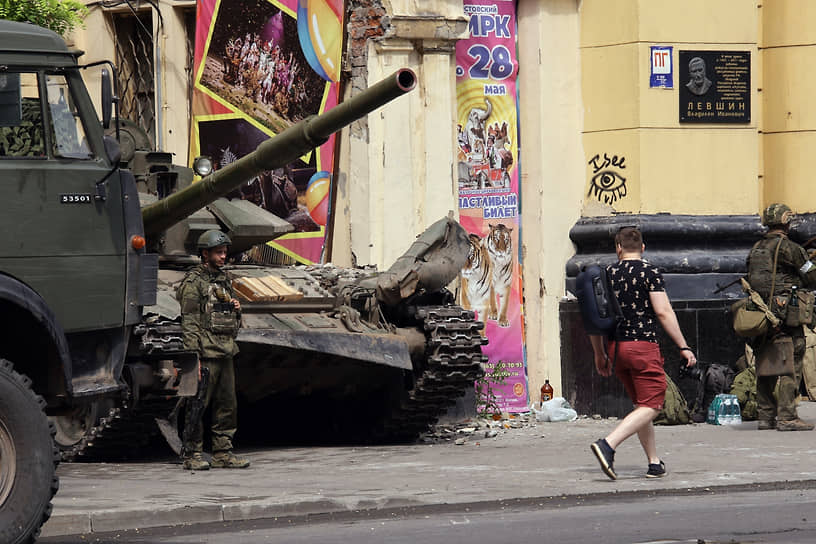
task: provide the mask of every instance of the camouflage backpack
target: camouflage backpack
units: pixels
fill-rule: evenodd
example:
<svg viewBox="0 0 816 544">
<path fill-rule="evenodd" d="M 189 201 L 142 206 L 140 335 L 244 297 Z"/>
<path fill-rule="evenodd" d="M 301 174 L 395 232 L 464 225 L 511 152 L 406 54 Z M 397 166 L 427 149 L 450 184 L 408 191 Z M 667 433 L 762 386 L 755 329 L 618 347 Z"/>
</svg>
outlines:
<svg viewBox="0 0 816 544">
<path fill-rule="evenodd" d="M 654 425 L 674 425 L 687 424 L 691 422 L 690 412 L 686 401 L 681 392 L 674 382 L 666 374 L 666 380 L 667 386 L 664 404 L 662 409 L 654 420 Z"/>
<path fill-rule="evenodd" d="M 742 420 L 756 420 L 758 417 L 758 410 L 756 398 L 756 373 L 754 367 L 749 366 L 735 376 L 730 392 L 730 394 L 736 395 L 740 405 Z"/>
</svg>

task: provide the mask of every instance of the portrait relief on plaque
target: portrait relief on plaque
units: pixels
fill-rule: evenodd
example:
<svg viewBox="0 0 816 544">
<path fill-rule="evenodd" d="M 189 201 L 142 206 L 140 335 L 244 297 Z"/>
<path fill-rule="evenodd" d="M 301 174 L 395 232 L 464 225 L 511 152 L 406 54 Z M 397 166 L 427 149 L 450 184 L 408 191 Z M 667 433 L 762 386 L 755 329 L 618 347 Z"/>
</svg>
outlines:
<svg viewBox="0 0 816 544">
<path fill-rule="evenodd" d="M 749 51 L 679 51 L 679 77 L 682 84 L 678 86 L 679 105 L 679 122 L 684 123 L 749 123 L 751 116 L 750 108 L 751 86 L 751 60 Z"/>
</svg>

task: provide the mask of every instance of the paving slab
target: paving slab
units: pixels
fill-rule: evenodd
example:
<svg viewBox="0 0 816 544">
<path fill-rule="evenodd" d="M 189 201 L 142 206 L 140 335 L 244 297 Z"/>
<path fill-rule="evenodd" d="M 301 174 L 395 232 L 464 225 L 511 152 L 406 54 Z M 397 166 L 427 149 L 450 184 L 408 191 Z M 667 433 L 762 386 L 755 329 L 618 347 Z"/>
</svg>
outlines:
<svg viewBox="0 0 816 544">
<path fill-rule="evenodd" d="M 584 418 L 572 422 L 540 423 L 519 428 L 501 429 L 496 437 L 485 438 L 485 428 L 467 436 L 464 444 L 456 445 L 454 441 L 393 446 L 280 448 L 245 450 L 238 452 L 253 462 L 249 469 L 216 469 L 198 472 L 185 471 L 175 458 L 137 463 L 64 463 L 59 466 L 60 490 L 55 498 L 52 517 L 43 528 L 43 537 L 203 522 L 240 520 L 373 509 L 463 504 L 604 493 L 651 492 L 702 489 L 726 490 L 732 486 L 797 482 L 816 487 L 816 431 L 800 432 L 758 431 L 756 421 L 730 427 L 701 424 L 655 427 L 658 452 L 667 465 L 668 475 L 660 479 L 645 479 L 647 462 L 635 436 L 619 447 L 614 465 L 620 479 L 611 482 L 601 471 L 588 446 L 616 426 L 616 420 Z M 816 402 L 800 403 L 801 418 L 816 423 Z"/>
</svg>

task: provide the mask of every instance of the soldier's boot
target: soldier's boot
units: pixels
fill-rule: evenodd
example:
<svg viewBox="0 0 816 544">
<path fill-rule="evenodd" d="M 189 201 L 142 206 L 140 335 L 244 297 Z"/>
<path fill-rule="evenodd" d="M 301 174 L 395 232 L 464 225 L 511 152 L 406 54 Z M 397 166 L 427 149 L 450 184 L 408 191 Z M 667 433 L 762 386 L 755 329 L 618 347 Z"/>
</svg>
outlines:
<svg viewBox="0 0 816 544">
<path fill-rule="evenodd" d="M 211 466 L 209 462 L 206 461 L 200 452 L 195 452 L 190 455 L 185 457 L 184 457 L 182 465 L 185 470 L 209 470 Z"/>
<path fill-rule="evenodd" d="M 814 429 L 814 425 L 806 422 L 798 418 L 792 420 L 778 421 L 777 426 L 777 431 L 808 431 Z"/>
<path fill-rule="evenodd" d="M 214 453 L 213 456 L 211 466 L 213 468 L 245 468 L 250 465 L 250 461 L 236 456 L 230 451 L 220 451 Z"/>
<path fill-rule="evenodd" d="M 759 420 L 758 423 L 758 430 L 771 430 L 776 428 L 776 422 L 773 418 L 769 420 Z"/>
</svg>

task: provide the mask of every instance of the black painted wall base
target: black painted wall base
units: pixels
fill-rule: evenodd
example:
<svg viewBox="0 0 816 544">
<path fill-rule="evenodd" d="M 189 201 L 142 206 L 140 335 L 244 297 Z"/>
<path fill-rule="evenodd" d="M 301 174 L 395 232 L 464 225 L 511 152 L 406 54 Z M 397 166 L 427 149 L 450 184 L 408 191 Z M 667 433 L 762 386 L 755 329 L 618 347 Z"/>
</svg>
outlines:
<svg viewBox="0 0 816 544">
<path fill-rule="evenodd" d="M 663 271 L 667 291 L 686 339 L 702 363 L 734 364 L 744 351 L 744 342 L 733 333 L 729 308 L 737 298 L 744 296 L 739 285 L 724 287 L 745 274 L 745 260 L 751 247 L 765 232 L 757 215 L 723 216 L 700 216 L 661 214 L 646 215 L 620 214 L 606 217 L 582 217 L 570 231 L 570 237 L 576 246 L 576 253 L 568 262 L 566 268 L 566 290 L 574 293 L 575 277 L 585 264 L 608 264 L 616 261 L 613 238 L 621 226 L 636 225 L 641 229 L 646 247 L 644 257 Z M 623 417 L 633 407 L 617 378 L 602 378 L 596 372 L 590 343 L 584 330 L 576 302 L 565 301 L 560 304 L 562 388 L 566 397 L 580 414 Z M 691 406 L 696 398 L 697 382 L 687 378 L 679 379 L 680 354 L 672 341 L 663 332 L 660 341 L 667 374 L 676 382 Z M 791 229 L 791 238 L 801 244 L 816 233 L 816 214 L 797 215 Z"/>
<path fill-rule="evenodd" d="M 580 414 L 623 417 L 632 409 L 632 405 L 618 379 L 613 376 L 608 378 L 600 376 L 595 369 L 592 349 L 582 323 L 577 303 L 572 301 L 560 303 L 562 379 L 562 389 L 567 399 Z M 733 333 L 731 316 L 729 309 L 734 300 L 704 300 L 700 301 L 673 301 L 673 307 L 684 335 L 701 363 L 734 364 L 744 351 L 744 341 Z M 679 368 L 682 358 L 673 341 L 661 331 L 659 342 L 664 359 L 666 372 L 679 387 L 691 408 L 694 402 L 699 382 L 691 379 L 679 377 Z"/>
</svg>

